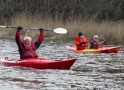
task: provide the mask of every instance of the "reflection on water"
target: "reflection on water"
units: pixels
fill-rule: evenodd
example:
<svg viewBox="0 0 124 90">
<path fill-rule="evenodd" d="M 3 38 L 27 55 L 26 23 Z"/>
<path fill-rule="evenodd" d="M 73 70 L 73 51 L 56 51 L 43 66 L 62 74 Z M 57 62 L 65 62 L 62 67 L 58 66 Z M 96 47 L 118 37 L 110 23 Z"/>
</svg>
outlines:
<svg viewBox="0 0 124 90">
<path fill-rule="evenodd" d="M 84 54 L 71 52 L 67 50 L 66 51 L 65 45 L 69 45 L 74 43 L 66 43 L 58 42 L 60 43 L 50 42 L 43 42 L 37 52 L 41 58 L 42 57 L 52 59 L 64 59 L 72 57 L 78 58 L 78 59 L 72 67 L 71 70 L 40 70 L 31 68 L 19 67 L 6 67 L 2 65 L 0 65 L 0 84 L 1 90 L 36 90 L 47 89 L 45 90 L 51 89 L 72 90 L 70 89 L 76 90 L 80 90 L 84 89 L 89 90 L 87 89 L 94 90 L 104 89 L 107 90 L 123 90 L 124 88 L 124 52 L 123 50 L 118 52 L 118 54 Z M 0 50 L 1 50 L 0 54 L 0 58 L 9 57 L 9 59 L 19 59 L 19 56 L 17 47 L 14 41 L 12 40 L 0 40 Z"/>
</svg>

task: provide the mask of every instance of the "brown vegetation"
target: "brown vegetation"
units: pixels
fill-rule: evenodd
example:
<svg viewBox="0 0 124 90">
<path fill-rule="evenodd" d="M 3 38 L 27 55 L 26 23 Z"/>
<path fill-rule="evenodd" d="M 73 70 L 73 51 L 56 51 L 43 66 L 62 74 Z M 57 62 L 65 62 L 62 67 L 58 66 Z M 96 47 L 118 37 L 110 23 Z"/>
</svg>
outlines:
<svg viewBox="0 0 124 90">
<path fill-rule="evenodd" d="M 93 36 L 95 34 L 99 34 L 100 38 L 105 40 L 110 43 L 115 43 L 120 44 L 124 43 L 124 32 L 123 34 L 124 22 L 122 21 L 124 18 L 124 11 L 123 13 L 124 7 L 124 1 L 122 0 L 0 0 L 0 20 L 1 18 L 0 24 L 3 25 L 30 27 L 40 27 L 44 28 L 53 29 L 59 27 L 65 28 L 69 31 L 66 35 L 62 35 L 49 32 L 45 32 L 45 37 L 47 38 L 51 38 L 57 40 L 73 40 L 74 38 L 78 33 L 78 32 L 82 31 L 86 37 L 90 40 Z M 3 38 L 12 38 L 16 37 L 14 35 L 16 30 L 10 29 L 6 29 L 0 28 L 0 37 Z M 38 34 L 39 34 L 38 30 L 34 30 L 36 31 L 21 31 L 22 33 L 22 37 L 23 37 L 28 34 L 28 35 L 33 37 L 35 39 Z"/>
<path fill-rule="evenodd" d="M 43 18 L 46 17 L 50 16 L 55 19 L 56 15 L 64 21 L 72 19 L 78 19 L 76 18 L 81 17 L 82 20 L 91 18 L 89 19 L 104 20 L 120 20 L 124 19 L 124 11 L 123 13 L 124 7 L 124 0 L 0 0 L 0 19 L 2 20 L 4 16 L 6 19 L 11 18 L 11 17 L 21 13 L 25 13 L 30 14 L 34 16 L 38 14 L 42 15 Z M 5 22 L 1 22 L 3 23 Z"/>
<path fill-rule="evenodd" d="M 54 29 L 59 27 L 66 28 L 68 31 L 68 33 L 64 35 L 56 34 L 52 32 L 50 32 L 44 31 L 45 35 L 45 38 L 48 38 L 52 40 L 63 40 L 65 41 L 70 40 L 74 40 L 74 37 L 78 35 L 78 32 L 83 32 L 84 36 L 85 36 L 90 40 L 92 39 L 93 35 L 97 34 L 98 36 L 99 34 L 100 39 L 106 40 L 107 42 L 112 43 L 120 44 L 124 43 L 124 32 L 123 34 L 124 22 L 122 21 L 115 22 L 113 21 L 103 21 L 99 23 L 96 22 L 92 20 L 90 21 L 83 21 L 83 22 L 79 20 L 73 20 L 68 21 L 65 23 L 64 24 L 60 18 L 60 20 L 56 19 L 47 18 L 43 19 L 39 17 L 41 16 L 33 17 L 32 17 L 29 15 L 21 14 L 11 19 L 10 25 L 17 26 L 29 27 L 38 28 Z M 5 31 L 1 37 L 2 38 L 14 38 L 15 36 L 15 29 L 6 29 L 0 28 L 0 31 Z M 21 31 L 23 38 L 26 35 L 33 37 L 34 39 L 38 36 L 39 32 L 38 30 L 28 31 L 22 30 L 24 31 Z M 7 25 L 9 24 L 4 24 Z"/>
</svg>

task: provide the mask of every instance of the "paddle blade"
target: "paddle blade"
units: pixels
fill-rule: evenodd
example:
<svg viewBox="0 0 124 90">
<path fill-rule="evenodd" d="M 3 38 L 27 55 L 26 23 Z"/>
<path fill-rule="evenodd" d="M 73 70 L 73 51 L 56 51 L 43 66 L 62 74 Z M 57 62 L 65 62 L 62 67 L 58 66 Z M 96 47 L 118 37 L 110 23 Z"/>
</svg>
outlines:
<svg viewBox="0 0 124 90">
<path fill-rule="evenodd" d="M 57 28 L 53 30 L 53 32 L 61 34 L 66 34 L 67 32 L 67 30 L 63 28 Z"/>
<path fill-rule="evenodd" d="M 7 26 L 4 26 L 0 25 L 0 27 L 6 28 L 5 27 Z"/>
</svg>

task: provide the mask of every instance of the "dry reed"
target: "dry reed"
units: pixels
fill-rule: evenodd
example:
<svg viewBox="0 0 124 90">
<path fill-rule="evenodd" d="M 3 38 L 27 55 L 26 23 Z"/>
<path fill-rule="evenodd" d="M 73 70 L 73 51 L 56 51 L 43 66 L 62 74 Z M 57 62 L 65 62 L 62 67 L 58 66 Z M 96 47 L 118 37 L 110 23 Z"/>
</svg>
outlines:
<svg viewBox="0 0 124 90">
<path fill-rule="evenodd" d="M 46 32 L 44 31 L 46 40 L 47 39 L 54 40 L 64 40 L 62 41 L 74 40 L 74 37 L 78 35 L 79 32 L 83 32 L 84 36 L 91 40 L 93 36 L 97 34 L 100 38 L 101 39 L 105 40 L 111 44 L 113 43 L 118 44 L 124 44 L 124 29 L 123 31 L 124 26 L 124 22 L 122 21 L 116 21 L 118 22 L 110 21 L 103 21 L 98 23 L 93 20 L 87 21 L 81 21 L 80 19 L 76 20 L 72 20 L 64 22 L 57 17 L 54 19 L 51 18 L 46 16 L 47 17 L 42 18 L 42 15 L 33 16 L 26 14 L 19 14 L 21 15 L 16 15 L 16 16 L 12 18 L 10 23 L 6 23 L 8 22 L 6 21 L 5 25 L 19 26 L 28 27 L 37 28 L 54 29 L 59 27 L 64 28 L 66 28 L 68 31 L 69 32 L 65 35 L 56 34 L 51 32 Z M 8 34 L 4 33 L 3 34 L 2 36 L 1 34 L 1 38 L 14 38 L 15 30 L 11 29 L 10 30 L 6 29 L 0 29 L 1 32 L 6 31 L 7 33 Z M 38 30 L 34 30 L 32 31 L 22 31 L 22 37 L 26 36 L 26 35 L 30 36 L 34 39 L 36 39 L 39 33 L 39 31 Z"/>
</svg>

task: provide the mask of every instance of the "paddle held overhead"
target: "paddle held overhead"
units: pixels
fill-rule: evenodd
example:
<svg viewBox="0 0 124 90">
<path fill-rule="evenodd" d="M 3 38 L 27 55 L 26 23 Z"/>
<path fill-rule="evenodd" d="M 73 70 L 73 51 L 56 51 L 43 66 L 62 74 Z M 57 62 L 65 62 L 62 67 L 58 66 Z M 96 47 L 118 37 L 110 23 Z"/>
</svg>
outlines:
<svg viewBox="0 0 124 90">
<path fill-rule="evenodd" d="M 60 34 L 66 34 L 67 32 L 67 30 L 63 28 L 58 28 L 54 29 L 53 30 L 51 29 L 43 29 L 43 31 L 50 31 Z M 7 28 L 16 28 L 17 30 L 18 26 L 4 26 L 0 25 L 0 27 Z M 24 30 L 38 30 L 42 28 L 27 28 L 23 27 Z"/>
</svg>

